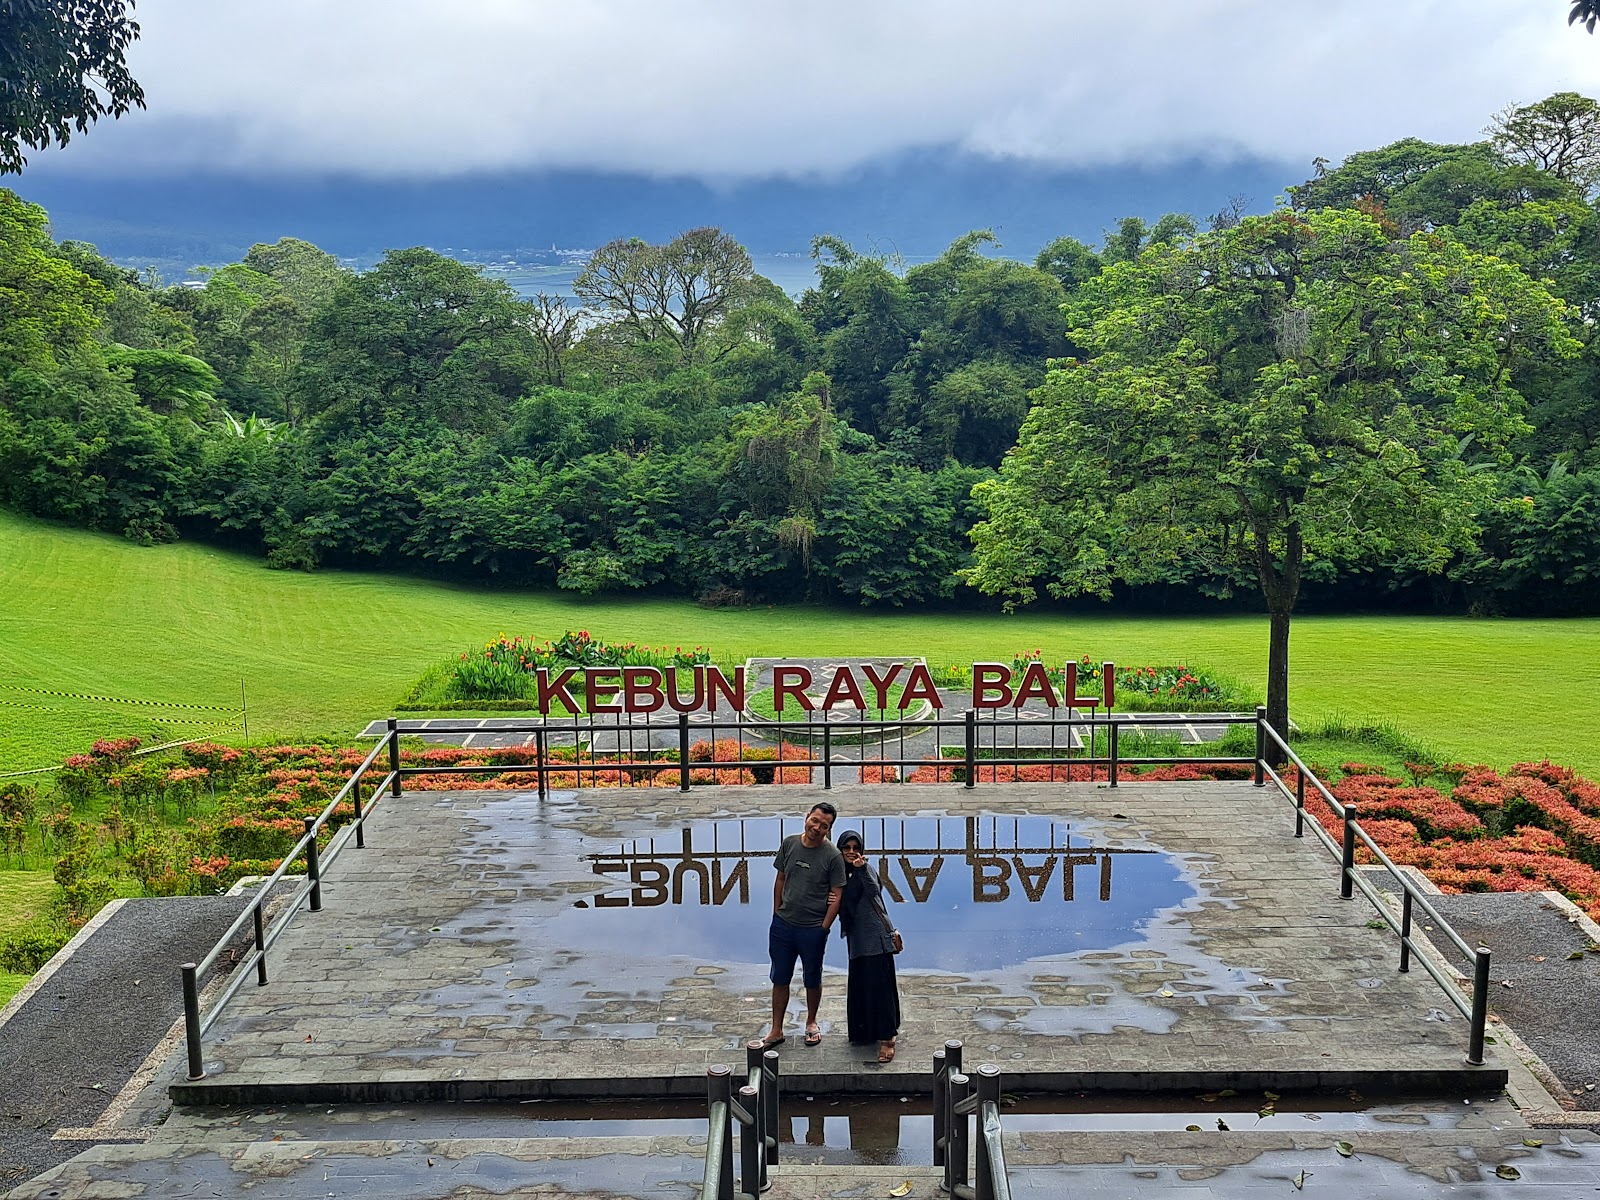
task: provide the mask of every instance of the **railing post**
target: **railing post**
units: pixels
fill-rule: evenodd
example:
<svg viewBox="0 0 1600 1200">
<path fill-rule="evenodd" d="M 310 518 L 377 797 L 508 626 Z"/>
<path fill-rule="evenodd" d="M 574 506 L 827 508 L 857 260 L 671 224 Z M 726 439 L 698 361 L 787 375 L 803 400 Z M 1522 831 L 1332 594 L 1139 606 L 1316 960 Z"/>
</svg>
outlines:
<svg viewBox="0 0 1600 1200">
<path fill-rule="evenodd" d="M 1347 801 L 1344 805 L 1343 824 L 1343 837 L 1340 896 L 1344 899 L 1352 899 L 1354 892 L 1354 880 L 1353 876 L 1356 840 L 1356 803 Z"/>
<path fill-rule="evenodd" d="M 831 789 L 831 726 L 827 719 L 827 713 L 825 710 L 822 728 L 823 742 L 823 785 L 825 790 Z"/>
<path fill-rule="evenodd" d="M 740 1189 L 742 1194 L 757 1198 L 765 1186 L 764 1137 L 761 1128 L 761 1095 L 760 1088 L 746 1084 L 739 1089 L 739 1100 L 751 1122 L 747 1125 L 741 1122 L 740 1145 Z"/>
<path fill-rule="evenodd" d="M 547 763 L 547 731 L 541 728 L 534 731 L 535 742 L 537 793 L 541 801 L 548 798 Z"/>
<path fill-rule="evenodd" d="M 965 788 L 971 791 L 975 786 L 976 780 L 977 742 L 976 711 L 969 709 L 965 715 Z"/>
<path fill-rule="evenodd" d="M 1119 725 L 1114 717 L 1108 715 L 1108 786 L 1116 789 L 1119 785 Z"/>
<path fill-rule="evenodd" d="M 1297 784 L 1295 805 L 1296 809 L 1295 830 L 1295 838 L 1302 838 L 1304 831 L 1305 807 L 1305 770 L 1297 768 L 1296 772 Z"/>
<path fill-rule="evenodd" d="M 932 1124 L 933 1150 L 932 1166 L 943 1166 L 946 1158 L 948 1069 L 946 1051 L 941 1048 L 933 1053 L 933 1101 Z"/>
<path fill-rule="evenodd" d="M 1266 716 L 1267 711 L 1265 706 L 1256 706 L 1256 748 L 1254 772 L 1254 786 L 1263 787 L 1266 781 L 1265 764 L 1267 747 Z"/>
<path fill-rule="evenodd" d="M 947 1100 L 949 1119 L 947 1140 L 948 1149 L 944 1166 L 944 1189 L 955 1197 L 958 1189 L 969 1188 L 970 1125 L 969 1114 L 963 1107 L 972 1090 L 969 1076 L 953 1070 L 949 1077 Z"/>
<path fill-rule="evenodd" d="M 680 792 L 686 793 L 690 791 L 690 761 L 689 722 L 687 713 L 680 713 L 678 717 L 679 786 Z"/>
<path fill-rule="evenodd" d="M 304 817 L 305 832 L 309 837 L 306 851 L 307 875 L 311 884 L 309 896 L 309 910 L 313 912 L 320 911 L 322 907 L 320 877 L 320 869 L 315 831 L 315 817 Z"/>
<path fill-rule="evenodd" d="M 982 1064 L 977 1069 L 976 1091 L 978 1100 L 977 1113 L 978 1128 L 975 1189 L 978 1200 L 995 1200 L 994 1175 L 994 1163 L 991 1157 L 986 1129 L 986 1110 L 992 1105 L 996 1114 L 1000 1103 L 1001 1081 L 999 1068 L 993 1064 Z"/>
<path fill-rule="evenodd" d="M 1403 886 L 1401 935 L 1401 950 L 1399 972 L 1408 973 L 1410 969 L 1410 940 L 1412 925 L 1413 897 L 1411 891 Z"/>
<path fill-rule="evenodd" d="M 353 783 L 351 789 L 351 796 L 353 804 L 353 820 L 355 827 L 354 839 L 356 848 L 365 848 L 364 835 L 364 813 L 361 795 L 361 779 L 357 778 Z"/>
<path fill-rule="evenodd" d="M 722 1112 L 721 1149 L 718 1167 L 718 1200 L 733 1200 L 733 1169 L 731 1135 L 731 1107 L 732 1103 L 731 1070 L 727 1064 L 712 1064 L 707 1068 L 708 1082 L 708 1112 L 713 1118 L 720 1103 Z M 708 1154 L 717 1140 L 714 1129 L 708 1140 Z"/>
<path fill-rule="evenodd" d="M 265 986 L 268 981 L 264 932 L 263 904 L 266 896 L 259 896 L 253 908 L 253 918 L 255 946 L 258 954 L 257 965 L 258 986 Z"/>
<path fill-rule="evenodd" d="M 1490 953 L 1487 948 L 1479 947 L 1475 952 L 1472 1008 L 1469 1051 L 1465 1062 L 1469 1065 L 1478 1066 L 1483 1065 L 1488 1002 Z"/>
<path fill-rule="evenodd" d="M 387 720 L 387 737 L 389 752 L 389 764 L 391 775 L 390 795 L 398 799 L 402 793 L 400 770 L 400 752 L 398 742 L 398 721 L 392 717 Z"/>
<path fill-rule="evenodd" d="M 763 1124 L 765 1153 L 762 1185 L 764 1189 L 769 1186 L 767 1168 L 779 1161 L 780 1099 L 779 1083 L 780 1059 L 778 1050 L 773 1049 L 763 1052 L 764 1070 L 762 1088 Z"/>
<path fill-rule="evenodd" d="M 198 1080 L 204 1077 L 197 977 L 197 963 L 190 962 L 181 965 L 188 1064 L 188 1080 Z"/>
</svg>

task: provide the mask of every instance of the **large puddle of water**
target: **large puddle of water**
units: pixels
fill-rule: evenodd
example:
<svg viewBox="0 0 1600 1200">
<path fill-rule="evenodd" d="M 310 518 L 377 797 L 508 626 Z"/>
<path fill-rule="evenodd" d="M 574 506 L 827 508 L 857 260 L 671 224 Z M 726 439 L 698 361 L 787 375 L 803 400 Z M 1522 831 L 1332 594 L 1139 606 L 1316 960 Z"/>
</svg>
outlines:
<svg viewBox="0 0 1600 1200">
<path fill-rule="evenodd" d="M 1196 894 L 1178 861 L 1156 848 L 1109 842 L 1087 822 L 1028 816 L 951 817 L 907 816 L 854 822 L 868 842 L 870 859 L 883 885 L 891 918 L 905 938 L 897 969 L 969 973 L 1110 948 L 1136 939 L 1158 912 L 1180 906 Z M 799 821 L 767 819 L 694 822 L 667 836 L 655 833 L 582 852 L 583 861 L 607 889 L 552 917 L 549 931 L 563 944 L 681 956 L 704 962 L 764 962 L 772 910 L 773 860 L 783 836 L 799 831 Z"/>
</svg>

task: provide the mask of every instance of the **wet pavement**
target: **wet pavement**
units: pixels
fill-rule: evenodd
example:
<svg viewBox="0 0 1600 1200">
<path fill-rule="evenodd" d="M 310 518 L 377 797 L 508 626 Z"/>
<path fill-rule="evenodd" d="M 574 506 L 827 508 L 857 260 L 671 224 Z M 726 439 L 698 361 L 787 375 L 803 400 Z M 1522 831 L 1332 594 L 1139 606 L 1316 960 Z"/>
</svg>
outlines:
<svg viewBox="0 0 1600 1200">
<path fill-rule="evenodd" d="M 786 1044 L 782 1069 L 796 1087 L 836 1093 L 893 1091 L 926 1071 L 932 1050 L 949 1037 L 965 1041 L 968 1062 L 989 1061 L 1036 1089 L 1463 1085 L 1503 1082 L 1503 1067 L 1464 1067 L 1465 1028 L 1424 973 L 1397 974 L 1397 946 L 1361 903 L 1338 899 L 1334 866 L 1312 840 L 1293 840 L 1291 810 L 1246 783 L 1103 785 L 834 789 L 843 824 L 865 829 L 908 946 L 900 983 L 906 1018 L 900 1057 L 886 1068 L 844 1038 L 843 947 L 830 947 L 819 1048 Z M 637 1095 L 700 1095 L 709 1063 L 742 1059 L 744 1042 L 764 1029 L 768 1004 L 764 931 L 770 915 L 771 853 L 815 792 L 798 788 L 724 787 L 677 791 L 587 789 L 539 798 L 524 792 L 409 793 L 375 812 L 365 850 L 347 852 L 324 885 L 324 912 L 301 914 L 274 950 L 268 987 L 245 986 L 207 1038 L 207 1078 L 173 1087 L 179 1103 L 529 1098 L 614 1094 L 619 1079 Z"/>
<path fill-rule="evenodd" d="M 883 1069 L 843 1037 L 843 947 L 830 945 L 821 1048 L 783 1045 L 784 1141 L 769 1197 L 939 1196 L 928 1105 L 931 1052 L 949 1036 L 963 1039 L 968 1063 L 995 1061 L 1006 1074 L 1005 1143 L 1014 1197 L 1286 1197 L 1411 1197 L 1600 1194 L 1600 1145 L 1587 1129 L 1535 1130 L 1499 1086 L 1531 1083 L 1513 1060 L 1463 1068 L 1465 1026 L 1424 973 L 1397 974 L 1395 943 L 1361 902 L 1338 900 L 1335 866 L 1313 841 L 1292 839 L 1292 812 L 1250 784 L 838 788 L 826 794 L 870 843 L 908 945 L 900 976 L 907 1017 L 897 1061 Z M 273 953 L 270 985 L 245 985 L 207 1040 L 208 1078 L 184 1082 L 181 1052 L 127 1114 L 129 1144 L 103 1144 L 11 1193 L 15 1200 L 212 1196 L 283 1200 L 317 1197 L 695 1197 L 704 1173 L 704 1073 L 711 1062 L 737 1062 L 767 1012 L 764 936 L 774 846 L 820 789 L 708 788 L 656 791 L 409 793 L 374 812 L 367 849 L 340 856 L 325 885 L 323 912 L 299 914 Z M 1387 1083 L 1423 1099 L 1371 1099 Z M 1082 1091 L 1134 1088 L 1118 1101 Z M 642 1109 L 630 1097 L 668 1095 Z"/>
</svg>

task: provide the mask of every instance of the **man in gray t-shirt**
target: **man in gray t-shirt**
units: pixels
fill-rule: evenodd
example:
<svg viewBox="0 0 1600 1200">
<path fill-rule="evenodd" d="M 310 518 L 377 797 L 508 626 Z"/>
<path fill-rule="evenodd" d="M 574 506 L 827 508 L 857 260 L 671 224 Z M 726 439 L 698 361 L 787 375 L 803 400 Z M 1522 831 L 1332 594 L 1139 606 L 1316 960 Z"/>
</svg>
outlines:
<svg viewBox="0 0 1600 1200">
<path fill-rule="evenodd" d="M 800 959 L 806 998 L 805 1045 L 817 1045 L 822 1040 L 817 1018 L 821 995 L 822 963 L 827 936 L 838 914 L 845 877 L 843 858 L 828 838 L 837 813 L 833 805 L 821 801 L 808 812 L 803 833 L 784 838 L 775 861 L 774 914 L 769 933 L 772 990 L 772 1025 L 763 1042 L 772 1047 L 786 1040 L 783 1032 L 796 958 Z"/>
</svg>

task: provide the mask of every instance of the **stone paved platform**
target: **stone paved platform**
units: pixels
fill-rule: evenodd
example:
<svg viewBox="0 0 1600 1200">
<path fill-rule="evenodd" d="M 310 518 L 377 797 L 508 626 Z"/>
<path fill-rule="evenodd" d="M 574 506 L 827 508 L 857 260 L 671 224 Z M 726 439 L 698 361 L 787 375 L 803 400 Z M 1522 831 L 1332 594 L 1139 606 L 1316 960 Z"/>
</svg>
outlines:
<svg viewBox="0 0 1600 1200">
<path fill-rule="evenodd" d="M 1472 1125 L 1384 1129 L 1344 1134 L 1287 1129 L 1190 1133 L 1061 1132 L 1006 1135 L 1005 1144 L 1012 1196 L 1120 1200 L 1159 1197 L 1206 1200 L 1307 1195 L 1330 1200 L 1502 1199 L 1508 1195 L 1567 1200 L 1600 1190 L 1600 1139 L 1585 1130 L 1533 1139 L 1513 1121 L 1509 1126 Z M 10 1200 L 81 1200 L 247 1196 L 255 1200 L 309 1200 L 329 1196 L 421 1200 L 474 1196 L 524 1200 L 555 1195 L 603 1200 L 622 1197 L 690 1200 L 698 1195 L 704 1160 L 704 1139 L 674 1137 L 433 1139 L 422 1137 L 322 1142 L 292 1139 L 98 1147 L 10 1193 Z M 772 1167 L 770 1200 L 898 1195 L 927 1200 L 940 1196 L 938 1170 L 912 1166 L 839 1166 L 809 1161 L 802 1151 Z"/>
<path fill-rule="evenodd" d="M 862 827 L 897 900 L 892 910 L 909 943 L 900 965 L 905 1018 L 900 1058 L 884 1069 L 844 1039 L 844 972 L 831 969 L 825 985 L 822 1047 L 803 1049 L 795 1026 L 781 1057 L 789 1088 L 833 1092 L 921 1088 L 934 1048 L 950 1037 L 966 1042 L 968 1063 L 995 1061 L 1019 1089 L 1290 1087 L 1334 1085 L 1496 1089 L 1507 1077 L 1503 1066 L 1464 1067 L 1465 1026 L 1423 972 L 1399 975 L 1393 935 L 1370 927 L 1365 902 L 1338 899 L 1335 866 L 1311 839 L 1293 840 L 1291 811 L 1248 783 L 891 787 L 838 788 L 827 794 L 843 812 L 837 830 Z M 487 1099 L 613 1094 L 702 1095 L 707 1064 L 742 1060 L 744 1042 L 766 1026 L 765 939 L 775 847 L 821 790 L 789 786 L 560 792 L 542 803 L 530 792 L 408 793 L 376 810 L 365 850 L 346 852 L 330 871 L 322 913 L 302 913 L 274 951 L 268 987 L 246 984 L 206 1042 L 207 1078 L 173 1085 L 178 1104 Z M 844 966 L 843 947 L 829 946 L 830 966 Z"/>
</svg>

